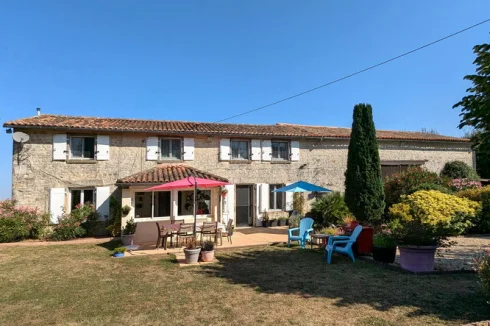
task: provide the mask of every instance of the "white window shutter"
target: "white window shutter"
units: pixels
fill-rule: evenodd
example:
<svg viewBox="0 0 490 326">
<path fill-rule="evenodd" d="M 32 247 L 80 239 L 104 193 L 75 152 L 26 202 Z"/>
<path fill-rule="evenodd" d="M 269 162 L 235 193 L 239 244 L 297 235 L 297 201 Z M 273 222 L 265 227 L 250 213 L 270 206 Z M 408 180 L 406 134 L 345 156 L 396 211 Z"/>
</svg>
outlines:
<svg viewBox="0 0 490 326">
<path fill-rule="evenodd" d="M 300 154 L 299 141 L 291 141 L 291 161 L 299 161 L 300 159 Z"/>
<path fill-rule="evenodd" d="M 226 205 L 224 212 L 227 216 L 226 223 L 229 219 L 233 219 L 236 224 L 235 215 L 235 185 L 226 185 L 225 188 L 227 190 L 226 201 L 225 205 Z"/>
<path fill-rule="evenodd" d="M 109 143 L 110 139 L 109 136 L 105 135 L 97 135 L 97 149 L 96 156 L 97 160 L 109 160 Z"/>
<path fill-rule="evenodd" d="M 262 154 L 261 147 L 261 141 L 259 140 L 252 139 L 251 142 L 251 160 L 254 161 L 260 161 L 261 159 L 261 152 Z"/>
<path fill-rule="evenodd" d="M 53 137 L 53 160 L 66 160 L 67 156 L 67 135 L 65 134 L 54 134 Z"/>
<path fill-rule="evenodd" d="M 99 215 L 99 219 L 104 220 L 106 220 L 109 216 L 109 210 L 110 192 L 110 188 L 111 187 L 108 186 L 104 187 L 97 187 L 96 190 L 96 208 L 97 212 Z"/>
<path fill-rule="evenodd" d="M 289 211 L 293 210 L 293 204 L 294 192 L 285 192 L 285 210 L 287 211 Z M 289 185 L 288 183 L 287 185 Z"/>
<path fill-rule="evenodd" d="M 194 138 L 184 138 L 184 147 L 183 160 L 187 160 L 186 161 L 190 160 L 194 160 Z"/>
<path fill-rule="evenodd" d="M 146 151 L 147 151 L 146 155 L 146 159 L 155 161 L 158 160 L 159 148 L 158 144 L 159 145 L 158 137 L 148 137 L 146 141 Z"/>
<path fill-rule="evenodd" d="M 262 140 L 262 161 L 271 161 L 272 156 L 271 141 L 272 140 Z"/>
<path fill-rule="evenodd" d="M 270 206 L 269 199 L 269 190 L 270 192 L 269 185 L 267 184 L 260 184 L 259 187 L 260 198 L 259 203 L 259 212 L 262 213 L 268 210 Z"/>
<path fill-rule="evenodd" d="M 231 158 L 231 152 L 230 143 L 230 139 L 220 139 L 220 152 L 219 157 L 220 161 L 229 161 Z"/>
<path fill-rule="evenodd" d="M 63 215 L 65 211 L 65 188 L 51 188 L 50 191 L 49 212 L 51 216 L 50 221 L 52 223 L 57 224 L 59 220 Z"/>
</svg>

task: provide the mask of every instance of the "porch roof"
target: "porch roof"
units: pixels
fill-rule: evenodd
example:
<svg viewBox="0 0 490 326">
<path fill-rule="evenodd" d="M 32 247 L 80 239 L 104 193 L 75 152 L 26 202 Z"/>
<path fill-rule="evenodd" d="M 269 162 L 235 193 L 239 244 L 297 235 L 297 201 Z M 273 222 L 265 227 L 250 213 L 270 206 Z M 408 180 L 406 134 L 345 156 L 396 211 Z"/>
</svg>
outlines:
<svg viewBox="0 0 490 326">
<path fill-rule="evenodd" d="M 121 186 L 126 185 L 146 185 L 168 183 L 192 176 L 199 178 L 227 182 L 229 181 L 225 178 L 182 164 L 161 164 L 150 169 L 125 177 L 117 180 L 116 184 Z"/>
</svg>

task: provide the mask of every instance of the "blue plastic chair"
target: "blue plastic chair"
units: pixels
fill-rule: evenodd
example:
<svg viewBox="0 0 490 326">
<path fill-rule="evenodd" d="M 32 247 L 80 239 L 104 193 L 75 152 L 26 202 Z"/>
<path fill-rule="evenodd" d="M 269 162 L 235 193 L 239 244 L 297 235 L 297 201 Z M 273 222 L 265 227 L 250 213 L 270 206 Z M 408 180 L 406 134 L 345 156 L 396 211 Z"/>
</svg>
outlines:
<svg viewBox="0 0 490 326">
<path fill-rule="evenodd" d="M 288 230 L 288 247 L 290 247 L 290 242 L 293 241 L 298 241 L 302 248 L 304 249 L 307 241 L 312 239 L 311 238 L 309 233 L 313 231 L 313 219 L 309 218 L 304 218 L 300 220 L 299 228 L 292 228 Z M 293 231 L 298 231 L 298 235 L 293 235 Z"/>
<path fill-rule="evenodd" d="M 325 249 L 325 255 L 327 263 L 330 264 L 331 262 L 331 256 L 334 251 L 339 253 L 348 255 L 354 263 L 355 261 L 354 255 L 352 250 L 352 246 L 356 241 L 358 237 L 362 230 L 362 226 L 358 225 L 354 230 L 350 236 L 330 236 L 328 239 L 328 243 Z"/>
</svg>

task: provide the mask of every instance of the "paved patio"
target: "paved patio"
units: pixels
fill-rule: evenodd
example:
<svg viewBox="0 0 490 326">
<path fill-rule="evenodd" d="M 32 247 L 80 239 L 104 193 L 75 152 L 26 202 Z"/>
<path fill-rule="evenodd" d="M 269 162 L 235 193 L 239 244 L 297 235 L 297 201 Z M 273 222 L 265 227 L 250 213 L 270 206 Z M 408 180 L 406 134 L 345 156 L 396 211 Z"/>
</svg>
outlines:
<svg viewBox="0 0 490 326">
<path fill-rule="evenodd" d="M 233 249 L 235 248 L 266 245 L 276 243 L 282 243 L 287 242 L 287 226 L 283 226 L 279 227 L 275 227 L 263 228 L 259 227 L 239 228 L 235 229 L 232 239 L 232 245 L 227 240 L 225 236 L 223 239 L 223 245 L 219 245 L 214 248 L 217 250 Z M 163 248 L 155 249 L 156 242 L 152 242 L 150 243 L 136 243 L 141 246 L 140 250 L 129 252 L 126 253 L 126 257 L 135 256 L 139 256 L 159 254 L 173 254 L 182 252 L 182 247 L 176 248 L 169 248 L 165 251 Z"/>
</svg>

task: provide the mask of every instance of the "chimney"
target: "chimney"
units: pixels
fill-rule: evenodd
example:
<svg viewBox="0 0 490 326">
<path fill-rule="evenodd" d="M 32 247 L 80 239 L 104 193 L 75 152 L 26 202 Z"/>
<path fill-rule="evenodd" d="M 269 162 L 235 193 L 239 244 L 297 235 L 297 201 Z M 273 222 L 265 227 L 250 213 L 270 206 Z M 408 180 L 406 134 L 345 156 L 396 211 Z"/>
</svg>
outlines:
<svg viewBox="0 0 490 326">
<path fill-rule="evenodd" d="M 37 108 L 36 111 L 37 109 L 37 116 L 40 116 L 41 114 L 41 108 Z"/>
</svg>

